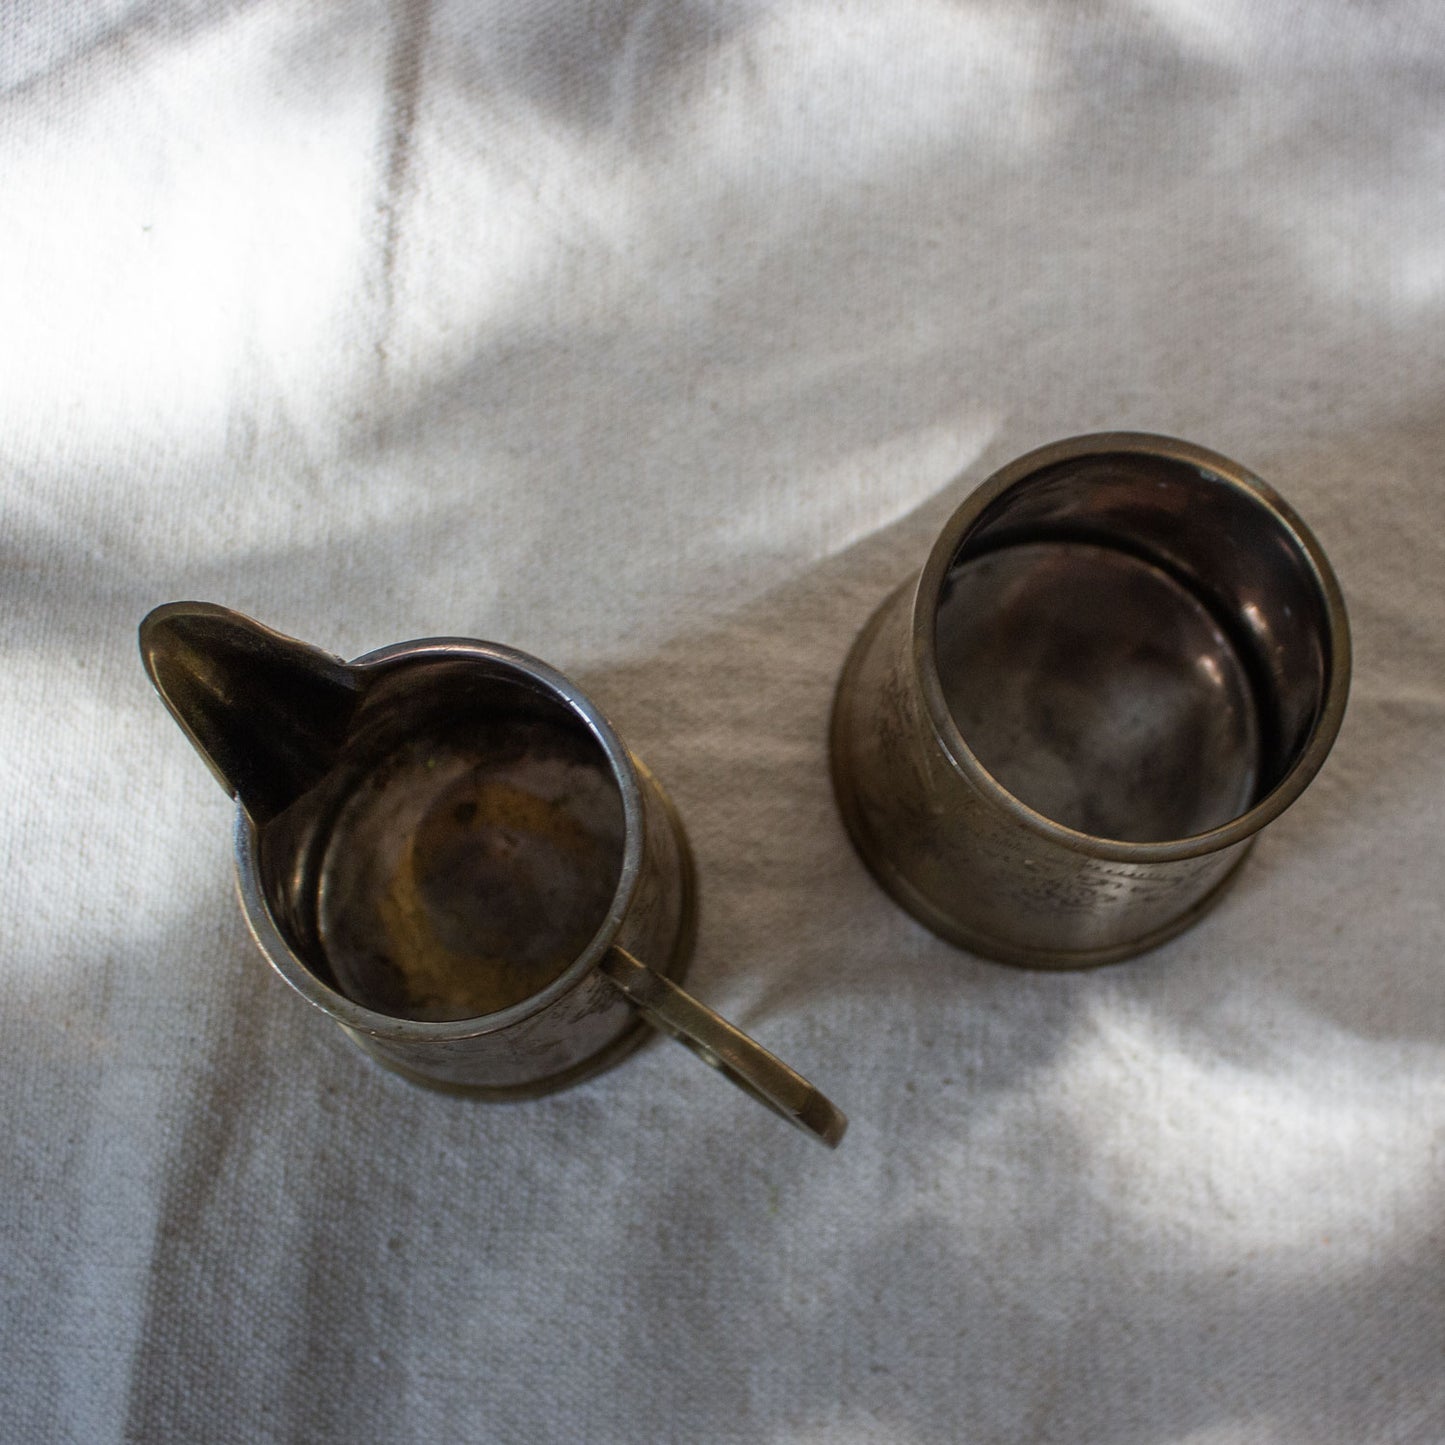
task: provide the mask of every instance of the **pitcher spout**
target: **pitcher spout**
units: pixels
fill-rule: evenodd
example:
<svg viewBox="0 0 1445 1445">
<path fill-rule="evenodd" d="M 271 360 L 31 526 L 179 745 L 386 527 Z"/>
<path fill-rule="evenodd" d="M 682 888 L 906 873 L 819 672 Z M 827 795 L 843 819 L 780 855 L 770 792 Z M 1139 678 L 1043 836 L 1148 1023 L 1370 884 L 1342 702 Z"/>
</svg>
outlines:
<svg viewBox="0 0 1445 1445">
<path fill-rule="evenodd" d="M 151 681 L 174 718 L 225 789 L 259 826 L 275 817 L 322 778 L 335 761 L 362 695 L 361 672 L 334 656 L 272 630 L 235 611 L 210 603 L 175 602 L 153 609 L 140 624 L 139 637 L 142 658 Z"/>
</svg>

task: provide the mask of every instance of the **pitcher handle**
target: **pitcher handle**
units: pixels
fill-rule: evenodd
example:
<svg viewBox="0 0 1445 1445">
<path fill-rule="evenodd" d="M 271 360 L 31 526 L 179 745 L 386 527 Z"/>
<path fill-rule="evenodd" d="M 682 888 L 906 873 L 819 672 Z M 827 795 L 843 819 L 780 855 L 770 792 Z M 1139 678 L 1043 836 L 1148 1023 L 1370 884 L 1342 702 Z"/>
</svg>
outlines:
<svg viewBox="0 0 1445 1445">
<path fill-rule="evenodd" d="M 652 1026 L 680 1042 L 762 1104 L 830 1148 L 836 1148 L 847 1127 L 847 1118 L 815 1086 L 754 1040 L 623 949 L 613 945 L 598 967 Z"/>
</svg>

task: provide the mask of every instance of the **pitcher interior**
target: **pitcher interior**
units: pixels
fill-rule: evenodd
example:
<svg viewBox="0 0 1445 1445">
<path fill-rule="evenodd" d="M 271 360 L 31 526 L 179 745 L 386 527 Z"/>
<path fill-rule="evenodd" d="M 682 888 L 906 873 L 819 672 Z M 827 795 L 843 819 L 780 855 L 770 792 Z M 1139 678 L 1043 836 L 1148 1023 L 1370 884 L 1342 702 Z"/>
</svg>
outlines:
<svg viewBox="0 0 1445 1445">
<path fill-rule="evenodd" d="M 324 982 L 362 1006 L 394 1017 L 430 1021 L 478 1018 L 517 1004 L 546 987 L 582 954 L 607 919 L 624 863 L 625 814 L 621 793 L 603 745 L 577 713 L 534 681 L 478 664 L 421 661 L 391 669 L 371 688 L 335 767 L 322 785 L 266 827 L 260 841 L 262 876 L 279 925 L 296 955 Z"/>
</svg>

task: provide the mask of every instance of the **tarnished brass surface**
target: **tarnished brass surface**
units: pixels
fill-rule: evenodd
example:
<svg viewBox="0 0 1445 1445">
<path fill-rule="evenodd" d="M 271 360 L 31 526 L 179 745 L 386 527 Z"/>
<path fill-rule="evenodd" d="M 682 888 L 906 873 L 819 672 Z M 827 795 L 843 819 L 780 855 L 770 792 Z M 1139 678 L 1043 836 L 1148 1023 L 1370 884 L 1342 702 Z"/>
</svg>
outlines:
<svg viewBox="0 0 1445 1445">
<path fill-rule="evenodd" d="M 845 1118 L 800 1076 L 678 988 L 695 932 L 695 885 L 685 836 L 670 800 L 590 701 L 562 675 L 522 652 L 466 639 L 433 639 L 386 648 L 348 664 L 213 605 L 181 603 L 156 610 L 142 626 L 142 654 L 158 692 L 238 803 L 235 837 L 241 905 L 260 948 L 281 975 L 381 1064 L 417 1082 L 495 1099 L 527 1097 L 569 1085 L 626 1056 L 645 1022 L 681 1039 L 753 1096 L 831 1147 L 842 1137 Z"/>
<path fill-rule="evenodd" d="M 657 1037 L 658 1026 L 634 1008 L 624 1030 L 612 1041 L 568 1068 L 530 1083 L 491 1086 L 472 1083 L 457 1083 L 415 1072 L 390 1053 L 373 1050 L 369 1036 L 342 1026 L 354 1042 L 383 1067 L 423 1086 L 498 1102 L 519 1101 L 543 1096 L 572 1086 L 611 1068 L 647 1042 Z M 655 959 L 650 971 L 678 983 L 683 982 L 694 945 L 697 925 L 697 893 L 693 859 L 681 821 L 668 795 L 637 759 L 633 759 L 647 789 L 651 790 L 664 816 L 676 850 L 681 915 L 669 955 Z M 238 828 L 244 821 L 238 813 Z"/>
<path fill-rule="evenodd" d="M 1343 715 L 1350 671 L 1349 633 L 1340 589 L 1316 540 L 1274 491 L 1228 459 L 1171 438 L 1108 433 L 1054 444 L 1007 466 L 966 501 L 944 529 L 921 573 L 885 601 L 854 642 L 835 697 L 830 746 L 835 790 L 848 832 L 870 870 L 906 909 L 950 941 L 1003 961 L 1055 969 L 1111 962 L 1152 947 L 1190 924 L 1217 899 L 1261 828 L 1297 798 L 1327 756 Z"/>
<path fill-rule="evenodd" d="M 624 825 L 621 800 L 601 757 L 572 731 L 530 719 L 521 727 L 504 720 L 467 728 L 461 736 L 429 736 L 408 741 L 365 776 L 349 794 L 331 827 L 319 871 L 318 933 L 343 992 L 388 1014 L 426 1020 L 473 1018 L 517 1004 L 552 982 L 586 947 L 604 920 L 619 877 Z"/>
</svg>

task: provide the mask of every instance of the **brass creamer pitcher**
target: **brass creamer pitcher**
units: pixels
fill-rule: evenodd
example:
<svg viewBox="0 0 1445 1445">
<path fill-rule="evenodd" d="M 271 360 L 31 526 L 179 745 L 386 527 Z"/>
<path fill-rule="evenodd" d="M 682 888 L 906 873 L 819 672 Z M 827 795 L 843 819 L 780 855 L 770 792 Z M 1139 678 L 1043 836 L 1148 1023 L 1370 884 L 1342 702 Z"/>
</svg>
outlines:
<svg viewBox="0 0 1445 1445">
<path fill-rule="evenodd" d="M 141 652 L 151 680 L 181 727 L 238 804 L 234 838 L 241 904 L 259 948 L 283 978 L 381 1064 L 417 1082 L 497 1098 L 527 1097 L 564 1087 L 613 1064 L 638 1043 L 646 1022 L 678 1039 L 767 1106 L 832 1147 L 842 1139 L 846 1118 L 806 1080 L 678 987 L 694 932 L 695 889 L 687 840 L 668 796 L 592 702 L 559 672 L 520 652 L 486 642 L 444 637 L 389 646 L 348 663 L 210 603 L 175 603 L 153 610 L 140 627 Z"/>
</svg>

